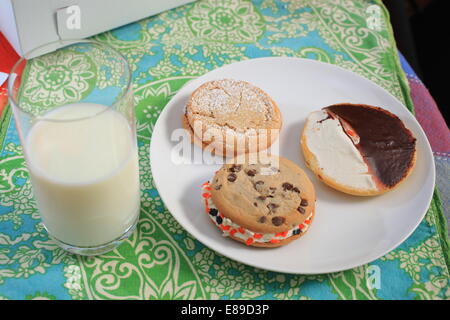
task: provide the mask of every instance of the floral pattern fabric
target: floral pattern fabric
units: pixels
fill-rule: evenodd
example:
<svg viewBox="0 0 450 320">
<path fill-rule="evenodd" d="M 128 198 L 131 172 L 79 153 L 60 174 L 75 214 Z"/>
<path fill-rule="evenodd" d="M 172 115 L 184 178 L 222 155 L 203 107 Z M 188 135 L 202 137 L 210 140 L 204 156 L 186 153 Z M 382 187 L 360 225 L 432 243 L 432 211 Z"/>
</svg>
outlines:
<svg viewBox="0 0 450 320">
<path fill-rule="evenodd" d="M 66 253 L 52 242 L 41 225 L 14 122 L 8 108 L 1 120 L 0 141 L 0 299 L 450 299 L 448 240 L 439 197 L 436 193 L 425 218 L 413 234 L 396 249 L 374 262 L 346 271 L 321 275 L 294 275 L 271 272 L 247 266 L 224 257 L 206 247 L 191 236 L 178 224 L 164 206 L 153 183 L 148 152 L 153 127 L 161 111 L 174 94 L 187 82 L 211 70 L 236 61 L 266 56 L 292 56 L 313 59 L 338 65 L 357 73 L 384 87 L 413 111 L 406 79 L 400 66 L 386 10 L 380 1 L 332 0 L 201 0 L 93 37 L 118 49 L 129 60 L 133 74 L 133 89 L 135 94 L 142 197 L 142 208 L 137 232 L 114 251 L 95 257 L 81 257 Z M 51 77 L 23 85 L 23 99 L 42 108 L 51 103 L 70 103 L 88 94 L 95 78 L 107 82 L 99 70 L 94 69 L 88 59 L 74 53 L 62 66 L 56 67 Z M 374 272 L 379 274 L 378 281 L 372 282 Z M 60 89 L 62 83 L 70 83 L 66 90 Z"/>
</svg>

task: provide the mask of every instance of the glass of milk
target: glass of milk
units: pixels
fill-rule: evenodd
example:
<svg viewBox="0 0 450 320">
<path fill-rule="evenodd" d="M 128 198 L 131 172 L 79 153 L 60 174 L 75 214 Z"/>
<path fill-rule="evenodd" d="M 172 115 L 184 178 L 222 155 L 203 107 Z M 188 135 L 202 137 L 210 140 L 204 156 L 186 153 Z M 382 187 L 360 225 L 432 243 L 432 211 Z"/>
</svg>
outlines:
<svg viewBox="0 0 450 320">
<path fill-rule="evenodd" d="M 117 50 L 98 42 L 87 40 L 61 41 L 41 47 L 27 54 L 28 60 L 22 59 L 14 66 L 8 86 L 10 100 L 31 180 L 35 200 L 43 223 L 51 238 L 68 252 L 84 255 L 97 255 L 111 250 L 132 234 L 138 221 L 140 206 L 139 172 L 133 97 L 131 86 L 131 72 L 125 59 Z M 57 45 L 64 45 L 61 49 L 53 50 Z"/>
</svg>

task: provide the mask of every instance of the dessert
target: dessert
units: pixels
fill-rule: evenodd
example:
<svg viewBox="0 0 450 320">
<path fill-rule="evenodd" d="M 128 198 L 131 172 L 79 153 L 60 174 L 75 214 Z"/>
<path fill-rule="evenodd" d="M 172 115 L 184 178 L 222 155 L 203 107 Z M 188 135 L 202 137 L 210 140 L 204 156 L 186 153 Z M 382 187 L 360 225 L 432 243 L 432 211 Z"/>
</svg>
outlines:
<svg viewBox="0 0 450 320">
<path fill-rule="evenodd" d="M 230 157 L 249 152 L 258 152 L 271 146 L 278 136 L 282 123 L 281 114 L 276 104 L 267 93 L 247 82 L 229 79 L 224 79 L 206 82 L 194 91 L 188 100 L 183 117 L 183 126 L 190 134 L 193 141 L 203 148 L 208 150 L 213 154 L 226 156 Z"/>
<path fill-rule="evenodd" d="M 315 191 L 311 182 L 303 170 L 289 160 L 272 156 L 270 164 L 251 164 L 238 161 L 224 165 L 215 175 L 211 182 L 206 182 L 202 187 L 202 194 L 205 206 L 205 210 L 212 222 L 222 231 L 224 235 L 250 246 L 263 247 L 276 247 L 284 245 L 302 236 L 309 228 L 314 217 L 315 207 Z"/>
<path fill-rule="evenodd" d="M 416 161 L 416 139 L 397 116 L 382 108 L 366 105 L 345 103 L 332 105 L 310 114 L 307 119 L 301 137 L 301 146 L 307 166 L 326 184 L 340 191 L 354 195 L 368 196 L 381 194 L 393 189 L 406 179 L 413 169 Z"/>
</svg>

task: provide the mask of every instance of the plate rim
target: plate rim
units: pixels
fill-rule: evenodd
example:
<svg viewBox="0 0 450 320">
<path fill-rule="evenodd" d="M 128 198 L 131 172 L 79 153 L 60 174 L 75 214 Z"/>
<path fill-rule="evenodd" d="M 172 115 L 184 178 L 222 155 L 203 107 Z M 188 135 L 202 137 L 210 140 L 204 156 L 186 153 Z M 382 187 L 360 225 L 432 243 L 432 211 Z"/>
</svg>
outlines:
<svg viewBox="0 0 450 320">
<path fill-rule="evenodd" d="M 152 179 L 160 197 L 167 210 L 186 232 L 211 250 L 232 260 L 258 269 L 288 274 L 305 275 L 315 275 L 332 273 L 344 271 L 359 267 L 374 261 L 394 250 L 407 240 L 418 227 L 423 220 L 430 206 L 434 193 L 436 181 L 436 172 L 434 162 L 430 165 L 432 172 L 432 184 L 433 186 L 426 202 L 427 204 L 426 208 L 409 232 L 402 237 L 393 245 L 382 254 L 378 254 L 373 257 L 368 258 L 361 262 L 347 264 L 346 266 L 319 272 L 295 272 L 281 268 L 262 267 L 251 262 L 243 261 L 237 258 L 231 256 L 208 242 L 208 237 L 199 236 L 188 227 L 174 214 L 165 200 L 163 195 L 159 191 L 157 179 L 154 179 L 153 160 L 152 151 L 154 144 L 153 134 L 161 125 L 161 118 L 169 112 L 171 104 L 184 88 L 185 86 L 210 74 L 237 64 L 250 63 L 255 63 L 255 60 L 261 61 L 268 60 L 296 60 L 301 62 L 321 65 L 331 69 L 335 68 L 343 72 L 349 73 L 372 85 L 377 87 L 392 98 L 405 109 L 410 114 L 411 118 L 424 138 L 425 148 L 424 152 L 433 159 L 433 154 L 429 140 L 422 127 L 412 111 L 407 108 L 401 101 L 390 92 L 378 84 L 363 76 L 353 71 L 337 65 L 312 59 L 295 57 L 270 56 L 272 57 L 260 57 L 243 60 L 224 65 L 218 68 L 211 70 L 204 74 L 194 78 L 188 81 L 179 88 L 175 95 L 174 94 L 163 108 L 156 121 L 151 132 L 149 149 L 149 156 Z"/>
</svg>

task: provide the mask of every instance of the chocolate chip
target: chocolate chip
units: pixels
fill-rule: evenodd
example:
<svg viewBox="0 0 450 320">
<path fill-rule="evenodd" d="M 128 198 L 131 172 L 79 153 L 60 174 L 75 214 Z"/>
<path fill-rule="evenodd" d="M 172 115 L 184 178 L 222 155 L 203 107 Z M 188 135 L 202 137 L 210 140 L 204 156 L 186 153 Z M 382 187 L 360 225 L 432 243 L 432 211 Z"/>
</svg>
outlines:
<svg viewBox="0 0 450 320">
<path fill-rule="evenodd" d="M 276 210 L 279 206 L 278 204 L 273 203 L 269 203 L 267 206 L 267 208 L 270 210 L 268 211 L 275 212 Z"/>
<path fill-rule="evenodd" d="M 236 181 L 237 177 L 237 175 L 233 173 L 230 173 L 227 178 L 227 179 L 229 182 L 233 182 Z"/>
<path fill-rule="evenodd" d="M 271 192 L 272 193 L 273 193 L 278 189 L 275 187 L 269 187 L 269 188 Z"/>
<path fill-rule="evenodd" d="M 216 190 L 220 190 L 222 186 L 221 184 L 219 185 L 215 185 L 214 188 Z"/>
<path fill-rule="evenodd" d="M 297 235 L 301 233 L 301 230 L 300 229 L 296 229 L 294 230 L 293 231 L 293 235 Z"/>
<path fill-rule="evenodd" d="M 290 183 L 286 182 L 282 184 L 283 191 L 291 190 L 293 189 L 293 185 Z"/>
<path fill-rule="evenodd" d="M 300 190 L 296 187 L 295 186 L 292 190 L 293 192 L 300 193 Z"/>
<path fill-rule="evenodd" d="M 265 216 L 261 216 L 258 220 L 259 223 L 265 223 L 267 219 Z"/>
<path fill-rule="evenodd" d="M 263 185 L 264 183 L 264 181 L 258 180 L 260 181 L 256 181 L 255 184 L 256 185 Z"/>
<path fill-rule="evenodd" d="M 256 202 L 253 203 L 253 204 L 256 208 L 258 206 Z"/>
<path fill-rule="evenodd" d="M 265 196 L 258 196 L 257 199 L 263 201 L 268 197 Z"/>
<path fill-rule="evenodd" d="M 209 210 L 209 214 L 213 216 L 216 216 L 218 214 L 218 210 L 216 208 L 212 208 Z"/>
<path fill-rule="evenodd" d="M 216 221 L 219 225 L 222 224 L 223 220 L 220 216 L 217 216 L 216 219 Z"/>
<path fill-rule="evenodd" d="M 298 211 L 302 214 L 306 213 L 305 212 L 305 209 L 304 208 L 300 206 L 300 207 L 297 208 L 297 212 Z"/>
<path fill-rule="evenodd" d="M 302 199 L 300 205 L 306 207 L 304 206 L 308 206 L 308 200 L 306 199 Z"/>
<path fill-rule="evenodd" d="M 242 168 L 242 166 L 240 165 L 233 165 L 227 170 L 230 172 L 239 172 Z"/>
<path fill-rule="evenodd" d="M 284 217 L 276 216 L 277 217 L 273 217 L 272 220 L 271 219 L 273 225 L 278 226 L 282 225 L 285 221 L 285 218 Z"/>
<path fill-rule="evenodd" d="M 251 177 L 254 177 L 256 175 L 257 171 L 255 169 L 251 169 L 247 171 L 246 174 Z"/>
</svg>

